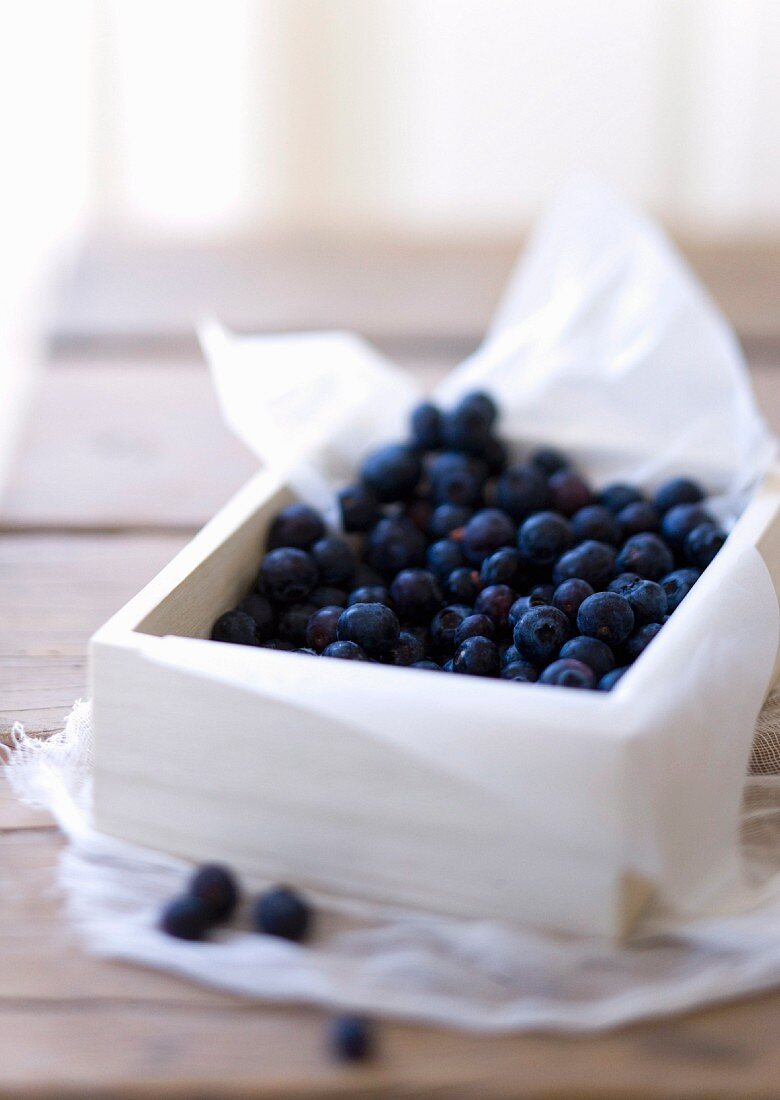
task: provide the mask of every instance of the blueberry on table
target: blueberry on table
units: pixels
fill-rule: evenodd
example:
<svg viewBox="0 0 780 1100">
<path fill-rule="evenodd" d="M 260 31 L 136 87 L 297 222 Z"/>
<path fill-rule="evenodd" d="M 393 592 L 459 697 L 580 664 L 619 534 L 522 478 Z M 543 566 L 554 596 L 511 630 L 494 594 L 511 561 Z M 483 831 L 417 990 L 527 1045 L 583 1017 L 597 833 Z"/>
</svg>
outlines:
<svg viewBox="0 0 780 1100">
<path fill-rule="evenodd" d="M 700 572 L 693 568 L 682 568 L 673 571 L 663 577 L 660 583 L 665 592 L 667 597 L 668 613 L 673 613 L 700 577 Z"/>
<path fill-rule="evenodd" d="M 228 919 L 235 910 L 239 896 L 239 890 L 234 874 L 226 867 L 219 864 L 205 864 L 196 869 L 190 881 L 188 893 L 199 901 L 206 907 L 214 921 L 222 921 Z"/>
<path fill-rule="evenodd" d="M 337 627 L 338 621 L 344 609 L 336 605 L 317 609 L 309 618 L 306 629 L 306 644 L 317 653 L 321 653 L 330 645 L 337 641 Z"/>
<path fill-rule="evenodd" d="M 492 585 L 482 590 L 476 599 L 474 609 L 477 614 L 486 616 L 491 620 L 498 631 L 505 630 L 508 625 L 510 611 L 516 601 L 516 592 L 506 585 Z"/>
<path fill-rule="evenodd" d="M 712 517 L 702 505 L 697 503 L 690 503 L 677 505 L 669 509 L 662 518 L 661 532 L 665 539 L 676 549 L 682 549 L 686 538 L 695 528 L 701 524 L 713 521 Z"/>
<path fill-rule="evenodd" d="M 502 547 L 509 546 L 515 542 L 516 534 L 515 524 L 507 513 L 497 508 L 486 508 L 475 513 L 463 529 L 461 544 L 464 555 L 469 562 L 478 566 L 489 556 Z"/>
<path fill-rule="evenodd" d="M 399 617 L 403 622 L 426 623 L 443 605 L 443 594 L 436 576 L 427 569 L 406 569 L 399 572 L 390 585 L 390 596 Z"/>
<path fill-rule="evenodd" d="M 493 641 L 484 637 L 469 637 L 458 648 L 452 660 L 452 668 L 455 673 L 478 676 L 491 677 L 498 677 L 500 670 L 500 657 L 498 648 Z"/>
<path fill-rule="evenodd" d="M 629 637 L 624 646 L 624 652 L 629 662 L 635 661 L 647 647 L 661 629 L 661 624 L 653 622 L 645 625 L 641 627 Z"/>
<path fill-rule="evenodd" d="M 615 549 L 607 544 L 592 540 L 587 540 L 561 556 L 553 567 L 552 579 L 557 588 L 565 581 L 574 578 L 586 581 L 595 590 L 604 589 L 608 583 L 614 568 L 616 555 Z"/>
<path fill-rule="evenodd" d="M 539 678 L 539 670 L 535 666 L 528 662 L 521 659 L 508 662 L 502 666 L 500 673 L 500 679 L 529 683 L 535 683 Z"/>
<path fill-rule="evenodd" d="M 339 642 L 353 642 L 370 656 L 380 657 L 389 651 L 399 638 L 400 626 L 398 619 L 393 611 L 380 603 L 356 604 L 344 610 L 338 620 L 337 633 Z"/>
<path fill-rule="evenodd" d="M 366 548 L 366 559 L 369 566 L 387 579 L 392 579 L 401 569 L 423 566 L 426 547 L 426 537 L 413 522 L 404 516 L 394 516 L 381 518 L 368 534 Z"/>
<path fill-rule="evenodd" d="M 534 565 L 545 566 L 552 564 L 572 545 L 573 539 L 572 526 L 565 517 L 556 512 L 544 511 L 533 514 L 521 524 L 517 539 L 517 546 L 522 556 Z"/>
<path fill-rule="evenodd" d="M 634 628 L 634 614 L 629 602 L 625 597 L 613 592 L 598 592 L 585 600 L 580 607 L 577 618 L 577 625 L 581 633 L 600 640 L 612 647 L 619 645 L 627 639 Z"/>
<path fill-rule="evenodd" d="M 554 659 L 569 636 L 571 631 L 569 620 L 563 612 L 552 606 L 540 606 L 531 608 L 519 619 L 514 628 L 514 643 L 522 657 L 539 666 L 544 666 Z"/>
<path fill-rule="evenodd" d="M 577 660 L 592 669 L 596 679 L 600 679 L 615 667 L 615 658 L 610 646 L 598 639 L 584 635 L 580 635 L 566 642 L 560 650 L 560 658 Z"/>
<path fill-rule="evenodd" d="M 596 677 L 592 669 L 581 661 L 571 658 L 564 658 L 553 662 L 544 669 L 539 678 L 539 683 L 570 688 L 576 688 L 590 690 L 596 687 Z"/>
<path fill-rule="evenodd" d="M 210 908 L 199 898 L 188 894 L 173 899 L 164 907 L 160 920 L 160 929 L 175 938 L 192 941 L 201 940 L 214 922 Z"/>
<path fill-rule="evenodd" d="M 575 540 L 579 542 L 589 539 L 599 541 L 613 545 L 617 545 L 621 540 L 622 533 L 620 524 L 612 512 L 603 505 L 599 504 L 589 504 L 575 512 L 571 519 L 571 531 Z"/>
<path fill-rule="evenodd" d="M 593 594 L 594 589 L 588 582 L 579 578 L 572 578 L 564 581 L 555 588 L 552 599 L 552 604 L 564 613 L 572 622 L 576 622 L 577 612 L 584 599 Z"/>
<path fill-rule="evenodd" d="M 597 687 L 598 690 L 607 692 L 611 690 L 628 670 L 627 667 L 618 667 L 604 675 L 599 681 Z"/>
<path fill-rule="evenodd" d="M 450 503 L 443 503 L 434 508 L 429 521 L 429 533 L 432 539 L 439 539 L 447 537 L 453 532 L 465 526 L 473 513 L 473 508 L 465 505 Z"/>
<path fill-rule="evenodd" d="M 258 645 L 257 629 L 254 619 L 244 611 L 238 610 L 233 610 L 222 615 L 213 625 L 211 636 L 212 640 L 243 645 Z"/>
<path fill-rule="evenodd" d="M 356 1062 L 365 1060 L 372 1054 L 374 1047 L 374 1038 L 371 1026 L 364 1017 L 351 1015 L 343 1015 L 334 1019 L 329 1026 L 328 1039 L 330 1050 L 339 1061 Z"/>
<path fill-rule="evenodd" d="M 634 572 L 647 579 L 657 581 L 674 568 L 674 556 L 667 543 L 657 535 L 652 533 L 645 533 L 630 536 L 619 551 L 614 566 L 621 572 Z"/>
<path fill-rule="evenodd" d="M 702 489 L 695 481 L 682 477 L 678 477 L 664 482 L 657 490 L 654 497 L 654 503 L 657 510 L 662 514 L 666 513 L 673 507 L 684 504 L 696 504 L 704 499 L 704 493 Z"/>
<path fill-rule="evenodd" d="M 370 529 L 379 518 L 379 510 L 376 494 L 367 486 L 358 484 L 346 487 L 339 492 L 338 501 L 343 529 L 347 533 L 364 532 Z"/>
<path fill-rule="evenodd" d="M 425 647 L 415 635 L 407 631 L 401 631 L 398 639 L 382 658 L 385 663 L 398 666 L 410 666 L 425 659 Z"/>
<path fill-rule="evenodd" d="M 653 504 L 643 501 L 638 501 L 629 504 L 618 513 L 617 520 L 623 537 L 628 537 L 634 534 L 659 531 L 661 522 L 661 516 Z"/>
<path fill-rule="evenodd" d="M 295 942 L 301 942 L 306 936 L 310 928 L 312 917 L 310 906 L 294 889 L 279 886 L 265 891 L 255 901 L 252 912 L 253 924 L 258 932 L 279 937 Z"/>
<path fill-rule="evenodd" d="M 357 562 L 355 553 L 350 545 L 343 539 L 333 536 L 327 536 L 317 541 L 311 548 L 310 552 L 319 570 L 319 579 L 322 585 L 346 586 L 350 583 L 356 570 Z"/>
<path fill-rule="evenodd" d="M 444 585 L 444 592 L 445 598 L 465 604 L 473 604 L 482 588 L 479 573 L 467 567 L 460 567 L 452 572 L 448 577 Z"/>
<path fill-rule="evenodd" d="M 480 568 L 480 579 L 483 585 L 488 586 L 498 584 L 504 584 L 518 591 L 527 585 L 530 575 L 527 563 L 523 561 L 519 551 L 511 547 L 503 547 L 484 559 Z"/>
<path fill-rule="evenodd" d="M 347 598 L 347 606 L 352 606 L 361 603 L 381 603 L 388 607 L 392 607 L 392 601 L 388 589 L 382 585 L 369 585 L 363 587 L 357 588 L 350 592 Z"/>
<path fill-rule="evenodd" d="M 635 502 L 639 502 L 644 499 L 643 494 L 636 487 L 615 481 L 604 487 L 598 494 L 598 502 L 615 514 L 621 512 L 626 506 Z"/>
<path fill-rule="evenodd" d="M 558 471 L 549 478 L 548 489 L 551 507 L 569 518 L 592 502 L 592 493 L 590 487 L 582 477 L 571 470 L 564 469 Z"/>
<path fill-rule="evenodd" d="M 287 603 L 299 601 L 309 594 L 318 582 L 318 569 L 312 557 L 304 550 L 288 547 L 273 549 L 263 557 L 258 578 L 258 587 L 263 594 L 278 602 Z"/>
<path fill-rule="evenodd" d="M 243 612 L 251 616 L 255 623 L 255 630 L 258 641 L 262 642 L 273 636 L 275 619 L 273 607 L 268 599 L 256 592 L 252 592 L 243 598 L 239 603 L 236 610 Z"/>
<path fill-rule="evenodd" d="M 439 654 L 451 656 L 456 648 L 455 640 L 457 632 L 464 621 L 468 618 L 470 610 L 467 606 L 452 605 L 438 611 L 431 622 L 430 633 L 432 646 Z"/>
<path fill-rule="evenodd" d="M 296 503 L 283 508 L 272 521 L 267 538 L 266 549 L 273 550 L 282 547 L 292 547 L 305 550 L 325 534 L 325 524 L 321 515 L 308 505 Z"/>
<path fill-rule="evenodd" d="M 363 649 L 357 644 L 351 641 L 337 641 L 328 645 L 322 652 L 322 656 L 346 660 L 363 661 L 369 661 L 370 659 Z"/>
<path fill-rule="evenodd" d="M 426 564 L 429 570 L 436 575 L 440 581 L 444 581 L 453 570 L 464 565 L 465 561 L 459 542 L 448 538 L 443 538 L 431 544 L 426 552 Z"/>
<path fill-rule="evenodd" d="M 361 471 L 362 480 L 376 495 L 380 502 L 390 502 L 403 500 L 411 495 L 420 479 L 422 471 L 422 465 L 419 453 L 413 448 L 403 444 L 390 444 L 381 447 L 371 453 L 364 462 Z"/>
<path fill-rule="evenodd" d="M 517 524 L 533 512 L 544 510 L 551 505 L 551 495 L 547 480 L 538 467 L 530 464 L 520 464 L 511 466 L 500 476 L 496 485 L 495 504 L 508 514 Z"/>
<path fill-rule="evenodd" d="M 530 456 L 530 460 L 531 464 L 538 468 L 545 476 L 549 477 L 558 472 L 569 468 L 569 461 L 563 454 L 553 448 L 547 447 L 536 449 Z"/>
<path fill-rule="evenodd" d="M 485 614 L 477 613 L 475 614 L 467 614 L 460 623 L 454 633 L 454 647 L 459 647 L 467 638 L 480 636 L 494 640 L 495 632 L 495 626 L 493 620 Z"/>
<path fill-rule="evenodd" d="M 441 433 L 442 415 L 437 406 L 429 402 L 424 402 L 415 407 L 411 414 L 410 420 L 411 432 L 414 444 L 423 450 L 433 450 L 441 446 Z"/>
<path fill-rule="evenodd" d="M 345 607 L 347 603 L 347 592 L 340 588 L 329 586 L 319 586 L 311 592 L 307 598 L 317 609 L 332 606 L 338 606 Z"/>
<path fill-rule="evenodd" d="M 692 530 L 685 540 L 684 547 L 685 554 L 689 561 L 696 567 L 703 570 L 709 565 L 723 546 L 727 537 L 726 532 L 713 523 L 703 523 Z"/>
</svg>

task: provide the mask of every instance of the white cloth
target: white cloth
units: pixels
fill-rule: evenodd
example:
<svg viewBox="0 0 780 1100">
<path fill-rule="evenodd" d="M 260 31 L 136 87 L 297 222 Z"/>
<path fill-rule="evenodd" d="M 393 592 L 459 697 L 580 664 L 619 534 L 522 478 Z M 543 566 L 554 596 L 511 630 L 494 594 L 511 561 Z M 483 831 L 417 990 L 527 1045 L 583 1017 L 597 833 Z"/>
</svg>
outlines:
<svg viewBox="0 0 780 1100">
<path fill-rule="evenodd" d="M 89 703 L 77 703 L 62 732 L 45 741 L 28 738 L 18 726 L 5 771 L 15 792 L 24 801 L 50 810 L 71 842 L 60 861 L 59 880 L 67 907 L 89 953 L 173 972 L 195 981 L 255 999 L 307 1002 L 482 1031 L 522 1030 L 591 1031 L 671 1013 L 780 984 L 780 775 L 774 774 L 780 754 L 780 693 L 769 699 L 758 722 L 752 770 L 746 783 L 742 824 L 746 867 L 763 901 L 748 911 L 685 923 L 651 912 L 626 946 L 587 938 L 565 938 L 529 930 L 517 931 L 489 921 L 465 921 L 403 912 L 378 919 L 317 906 L 316 934 L 310 944 L 298 945 L 251 932 L 245 912 L 203 944 L 173 940 L 155 927 L 162 904 L 181 890 L 191 869 L 182 862 L 99 835 L 90 828 L 90 764 L 92 733 Z"/>
</svg>

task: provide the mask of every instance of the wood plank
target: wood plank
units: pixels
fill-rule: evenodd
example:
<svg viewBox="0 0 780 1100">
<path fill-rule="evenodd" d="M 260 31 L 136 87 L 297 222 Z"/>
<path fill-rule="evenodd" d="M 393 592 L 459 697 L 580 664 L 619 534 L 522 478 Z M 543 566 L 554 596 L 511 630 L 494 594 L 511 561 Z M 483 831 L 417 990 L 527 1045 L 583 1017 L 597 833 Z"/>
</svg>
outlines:
<svg viewBox="0 0 780 1100">
<path fill-rule="evenodd" d="M 86 694 L 86 646 L 89 635 L 154 575 L 187 540 L 187 532 L 175 534 L 126 535 L 122 537 L 108 534 L 18 535 L 0 537 L 0 738 L 6 739 L 14 721 L 22 721 L 30 733 L 41 734 L 59 729 L 74 700 Z"/>
</svg>

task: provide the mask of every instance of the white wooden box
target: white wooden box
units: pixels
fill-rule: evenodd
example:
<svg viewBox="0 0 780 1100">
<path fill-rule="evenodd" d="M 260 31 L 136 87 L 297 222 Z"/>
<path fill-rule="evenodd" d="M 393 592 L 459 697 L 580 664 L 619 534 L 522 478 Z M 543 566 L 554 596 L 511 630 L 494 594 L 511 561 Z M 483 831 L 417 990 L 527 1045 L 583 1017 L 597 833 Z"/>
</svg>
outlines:
<svg viewBox="0 0 780 1100">
<path fill-rule="evenodd" d="M 233 864 L 250 885 L 272 880 L 391 906 L 415 907 L 471 917 L 522 921 L 567 931 L 621 935 L 650 899 L 691 910 L 728 891 L 740 874 L 736 838 L 740 794 L 755 716 L 773 675 L 777 642 L 776 582 L 780 579 L 780 479 L 771 476 L 743 514 L 724 549 L 653 644 L 611 694 L 589 693 L 330 660 L 208 641 L 213 620 L 236 603 L 254 582 L 269 520 L 293 496 L 285 484 L 265 472 L 253 478 L 169 565 L 91 639 L 91 671 L 96 735 L 95 818 L 99 830 L 197 861 L 215 859 Z M 761 651 L 740 665 L 741 647 L 751 628 L 763 631 Z"/>
</svg>

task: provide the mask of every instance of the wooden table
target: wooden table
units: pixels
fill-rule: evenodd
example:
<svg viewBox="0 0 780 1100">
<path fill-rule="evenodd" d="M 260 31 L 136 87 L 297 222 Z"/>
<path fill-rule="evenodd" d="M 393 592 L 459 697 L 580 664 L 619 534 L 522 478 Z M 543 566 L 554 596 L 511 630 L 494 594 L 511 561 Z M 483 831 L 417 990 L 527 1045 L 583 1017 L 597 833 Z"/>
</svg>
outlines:
<svg viewBox="0 0 780 1100">
<path fill-rule="evenodd" d="M 780 992 L 599 1037 L 567 1038 L 528 1035 L 484 1038 L 401 1024 L 382 1025 L 379 1057 L 364 1069 L 332 1065 L 323 1049 L 323 1015 L 312 1008 L 258 1006 L 143 969 L 97 961 L 84 954 L 66 922 L 52 883 L 62 840 L 46 816 L 18 806 L 0 786 L 0 1095 L 12 1097 L 402 1097 L 655 1098 L 780 1097 Z M 73 700 L 86 694 L 85 644 L 90 633 L 161 567 L 253 469 L 254 462 L 221 427 L 204 368 L 194 357 L 184 333 L 140 339 L 116 321 L 98 340 L 88 340 L 77 324 L 63 329 L 35 400 L 0 515 L 0 735 L 17 719 L 41 736 L 59 728 Z M 429 383 L 473 344 L 510 257 L 499 249 L 471 264 L 453 285 L 450 252 L 427 252 L 422 286 L 418 254 L 374 253 L 360 299 L 374 303 L 375 316 L 332 306 L 334 324 L 354 323 L 378 336 Z M 780 432 L 780 344 L 777 316 L 759 308 L 768 284 L 777 287 L 780 262 L 736 254 L 701 263 L 754 351 L 754 382 L 772 426 Z M 292 308 L 286 298 L 285 326 L 306 325 L 312 303 Z M 420 303 L 427 293 L 436 304 L 437 331 L 426 333 Z M 393 287 L 392 310 L 380 325 L 382 288 Z M 284 327 L 259 310 L 256 327 Z M 729 298 L 729 272 L 740 271 L 736 297 Z"/>
</svg>

